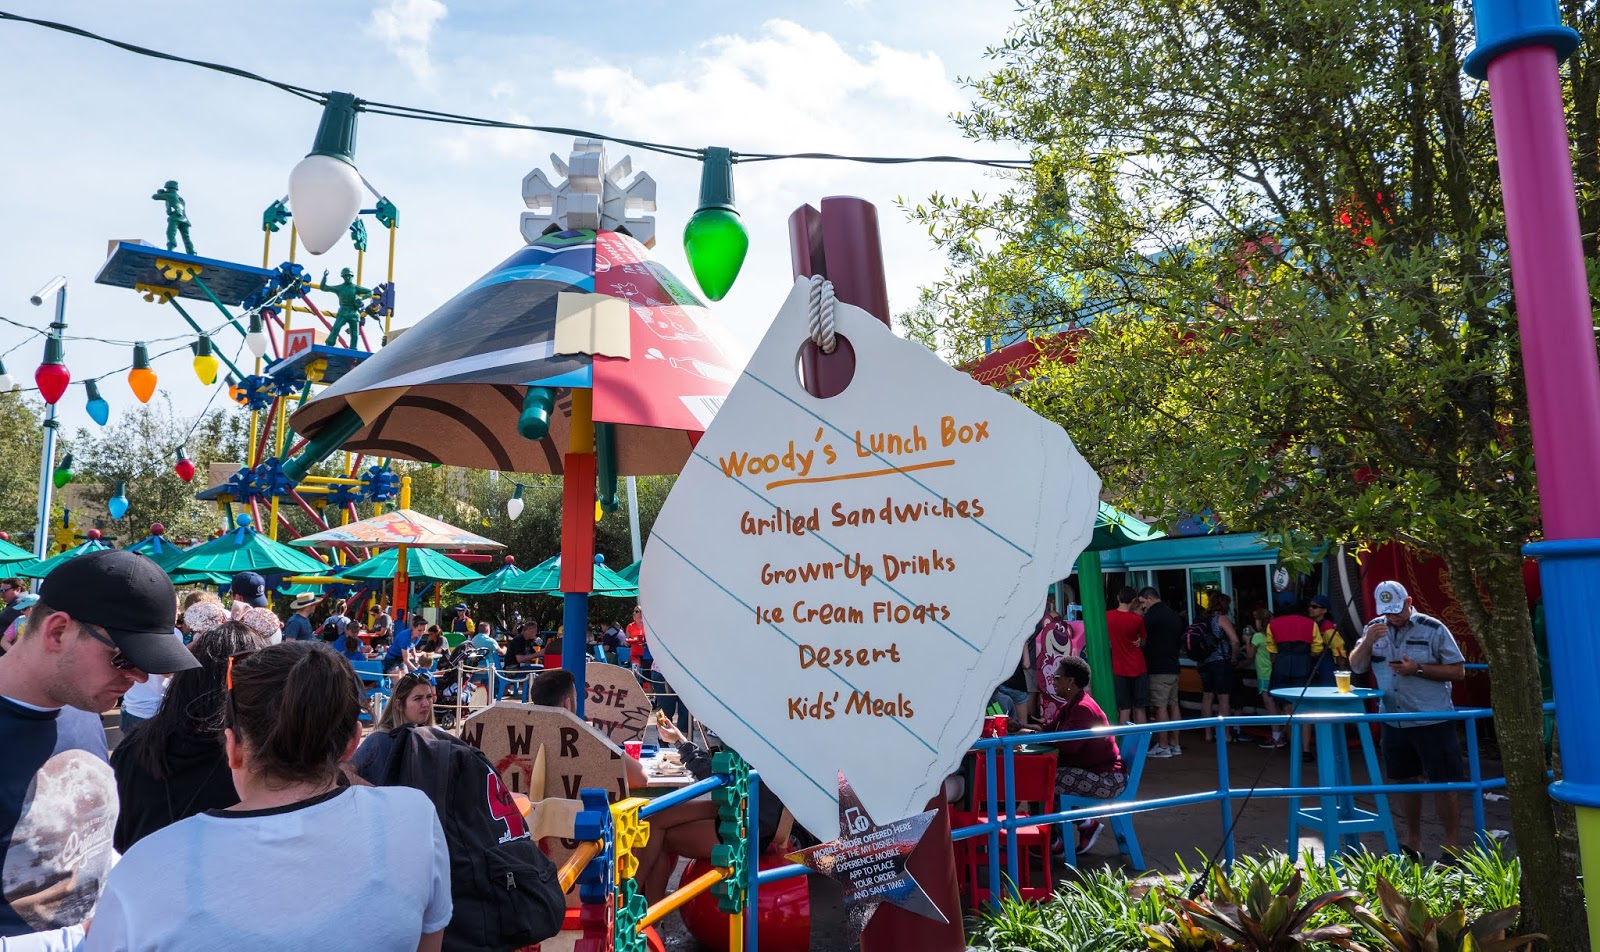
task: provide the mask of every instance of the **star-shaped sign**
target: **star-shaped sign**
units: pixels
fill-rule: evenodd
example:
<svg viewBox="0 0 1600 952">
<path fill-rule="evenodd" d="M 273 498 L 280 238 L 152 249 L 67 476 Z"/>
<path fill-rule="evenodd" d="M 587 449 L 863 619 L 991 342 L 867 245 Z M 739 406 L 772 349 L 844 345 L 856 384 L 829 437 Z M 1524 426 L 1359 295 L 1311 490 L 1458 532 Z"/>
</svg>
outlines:
<svg viewBox="0 0 1600 952">
<path fill-rule="evenodd" d="M 907 860 L 919 843 L 937 812 L 933 810 L 879 826 L 869 816 L 844 774 L 838 774 L 839 786 L 840 838 L 788 855 L 788 859 L 839 882 L 845 889 L 844 901 L 848 904 L 876 905 L 886 901 L 942 923 L 948 921 L 907 869 Z"/>
</svg>

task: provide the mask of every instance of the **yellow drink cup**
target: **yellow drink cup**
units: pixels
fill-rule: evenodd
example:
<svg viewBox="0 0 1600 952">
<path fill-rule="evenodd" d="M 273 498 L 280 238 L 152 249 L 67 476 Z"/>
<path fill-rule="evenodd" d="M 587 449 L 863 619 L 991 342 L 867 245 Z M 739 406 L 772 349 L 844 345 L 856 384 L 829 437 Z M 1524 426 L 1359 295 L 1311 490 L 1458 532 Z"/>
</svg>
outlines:
<svg viewBox="0 0 1600 952">
<path fill-rule="evenodd" d="M 1347 670 L 1336 670 L 1334 674 L 1337 690 L 1341 693 L 1349 693 L 1351 690 L 1351 672 Z"/>
</svg>

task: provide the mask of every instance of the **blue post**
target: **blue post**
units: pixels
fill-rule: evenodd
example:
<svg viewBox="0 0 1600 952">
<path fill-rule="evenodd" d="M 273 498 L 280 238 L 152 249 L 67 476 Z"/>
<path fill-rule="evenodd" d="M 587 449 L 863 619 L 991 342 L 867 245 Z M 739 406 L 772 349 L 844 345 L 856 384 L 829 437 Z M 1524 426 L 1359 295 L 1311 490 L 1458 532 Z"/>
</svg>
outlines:
<svg viewBox="0 0 1600 952">
<path fill-rule="evenodd" d="M 1474 718 L 1465 723 L 1469 773 L 1469 779 L 1474 784 L 1473 801 L 1474 838 L 1480 848 L 1485 848 L 1489 844 L 1485 829 L 1486 824 L 1480 763 L 1478 729 L 1479 719 Z"/>
<path fill-rule="evenodd" d="M 987 821 L 991 828 L 987 836 L 989 848 L 988 857 L 989 882 L 988 886 L 989 900 L 992 906 L 998 907 L 1000 875 L 999 853 L 1000 845 L 1000 832 L 993 826 L 997 823 L 996 750 L 991 746 L 984 751 L 986 759 L 986 809 Z"/>
<path fill-rule="evenodd" d="M 586 695 L 587 634 L 588 630 L 587 612 L 588 592 L 578 593 L 564 593 L 562 667 L 573 674 L 576 680 L 576 714 L 581 719 L 585 717 Z"/>
<path fill-rule="evenodd" d="M 760 870 L 760 857 L 764 845 L 759 834 L 759 799 L 760 779 L 758 771 L 751 769 L 749 773 L 748 795 L 746 800 L 747 818 L 746 822 L 748 855 L 747 859 L 748 881 L 744 921 L 747 952 L 759 952 L 759 892 L 758 874 Z"/>
<path fill-rule="evenodd" d="M 1224 843 L 1224 867 L 1231 870 L 1234 860 L 1234 841 L 1228 749 L 1230 745 L 1226 743 L 1217 743 L 1215 747 L 1217 752 L 1218 788 L 1222 825 L 1225 832 Z"/>
<path fill-rule="evenodd" d="M 1019 867 L 1016 825 L 1016 819 L 1014 739 L 1008 737 L 1003 740 L 1003 753 L 1006 777 L 1005 794 L 1006 817 L 1009 825 L 1004 834 L 1008 881 L 1007 889 L 1013 899 L 1019 898 L 1018 884 L 1019 880 Z"/>
</svg>

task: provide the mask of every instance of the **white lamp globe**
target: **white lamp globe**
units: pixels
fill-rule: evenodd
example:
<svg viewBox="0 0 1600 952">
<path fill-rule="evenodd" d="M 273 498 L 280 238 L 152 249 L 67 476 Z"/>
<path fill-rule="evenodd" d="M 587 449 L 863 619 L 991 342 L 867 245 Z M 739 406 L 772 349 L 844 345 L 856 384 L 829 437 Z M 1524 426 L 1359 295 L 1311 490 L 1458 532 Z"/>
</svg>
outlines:
<svg viewBox="0 0 1600 952">
<path fill-rule="evenodd" d="M 305 157 L 291 172 L 288 188 L 296 229 L 305 249 L 313 255 L 320 255 L 334 247 L 347 232 L 360 210 L 362 195 L 362 184 L 355 168 L 349 163 L 327 155 L 313 154 Z"/>
<path fill-rule="evenodd" d="M 525 503 L 523 499 L 519 496 L 514 496 L 507 501 L 507 511 L 509 518 L 513 521 L 517 520 L 523 512 Z"/>
<path fill-rule="evenodd" d="M 363 185 L 353 161 L 358 107 L 353 93 L 329 92 L 311 152 L 291 172 L 288 191 L 295 225 L 300 239 L 309 253 L 319 255 L 331 249 L 345 234 L 360 211 Z"/>
<path fill-rule="evenodd" d="M 250 316 L 249 329 L 245 338 L 246 345 L 255 357 L 260 358 L 265 355 L 269 343 L 260 314 L 255 313 Z"/>
</svg>

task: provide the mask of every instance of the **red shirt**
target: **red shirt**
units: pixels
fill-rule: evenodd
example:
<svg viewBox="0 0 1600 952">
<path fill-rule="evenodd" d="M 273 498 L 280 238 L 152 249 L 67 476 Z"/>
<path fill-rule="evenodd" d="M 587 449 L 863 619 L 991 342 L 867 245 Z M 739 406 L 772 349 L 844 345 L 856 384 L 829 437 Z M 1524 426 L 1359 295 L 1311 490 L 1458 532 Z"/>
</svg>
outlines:
<svg viewBox="0 0 1600 952">
<path fill-rule="evenodd" d="M 1058 767 L 1074 766 L 1100 774 L 1126 772 L 1126 767 L 1120 758 L 1120 753 L 1115 737 L 1102 736 L 1073 741 L 1063 741 L 1056 744 L 1058 752 Z M 1056 719 L 1043 727 L 1048 732 L 1082 730 L 1109 725 L 1107 717 L 1085 690 L 1075 700 L 1063 706 Z"/>
<path fill-rule="evenodd" d="M 646 639 L 645 628 L 641 622 L 630 622 L 626 629 L 626 639 L 630 649 L 630 656 L 633 662 L 642 663 L 645 652 L 645 643 Z"/>
<path fill-rule="evenodd" d="M 1281 615 L 1273 619 L 1269 624 L 1269 632 L 1275 644 L 1302 643 L 1309 645 L 1314 641 L 1318 626 L 1306 615 Z"/>
<path fill-rule="evenodd" d="M 1141 646 L 1146 636 L 1143 619 L 1136 614 L 1118 609 L 1107 611 L 1107 624 L 1111 653 L 1113 674 L 1126 677 L 1138 676 L 1147 673 L 1147 667 Z"/>
</svg>

